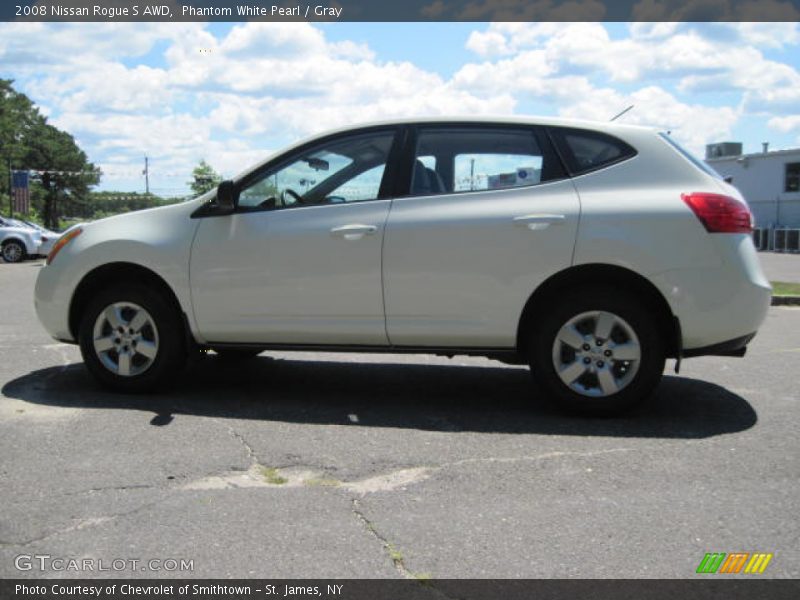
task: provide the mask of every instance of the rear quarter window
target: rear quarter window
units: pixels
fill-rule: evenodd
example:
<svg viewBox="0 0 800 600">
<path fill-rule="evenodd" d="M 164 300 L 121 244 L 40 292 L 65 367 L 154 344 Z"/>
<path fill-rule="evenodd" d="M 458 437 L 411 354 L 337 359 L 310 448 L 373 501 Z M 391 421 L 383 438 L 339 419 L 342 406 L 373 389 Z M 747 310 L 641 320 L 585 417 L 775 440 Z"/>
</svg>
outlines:
<svg viewBox="0 0 800 600">
<path fill-rule="evenodd" d="M 625 142 L 613 136 L 599 132 L 586 130 L 567 128 L 549 128 L 550 133 L 571 175 L 578 175 L 609 166 L 635 156 L 637 151 Z"/>
</svg>

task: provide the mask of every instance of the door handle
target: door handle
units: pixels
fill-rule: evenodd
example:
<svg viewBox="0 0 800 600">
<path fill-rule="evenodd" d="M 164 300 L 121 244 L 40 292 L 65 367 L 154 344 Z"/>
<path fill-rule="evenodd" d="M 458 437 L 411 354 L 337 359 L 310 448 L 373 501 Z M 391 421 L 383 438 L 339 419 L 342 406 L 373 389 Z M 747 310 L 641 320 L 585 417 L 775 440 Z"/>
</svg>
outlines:
<svg viewBox="0 0 800 600">
<path fill-rule="evenodd" d="M 514 216 L 513 221 L 515 225 L 524 226 L 533 231 L 546 229 L 548 227 L 553 224 L 562 224 L 566 220 L 566 216 L 562 214 L 529 214 L 515 217 Z"/>
<path fill-rule="evenodd" d="M 347 240 L 357 240 L 362 238 L 366 235 L 372 235 L 377 231 L 377 227 L 372 225 L 356 224 L 350 224 L 342 226 L 335 227 L 330 230 L 332 235 L 342 237 Z"/>
</svg>

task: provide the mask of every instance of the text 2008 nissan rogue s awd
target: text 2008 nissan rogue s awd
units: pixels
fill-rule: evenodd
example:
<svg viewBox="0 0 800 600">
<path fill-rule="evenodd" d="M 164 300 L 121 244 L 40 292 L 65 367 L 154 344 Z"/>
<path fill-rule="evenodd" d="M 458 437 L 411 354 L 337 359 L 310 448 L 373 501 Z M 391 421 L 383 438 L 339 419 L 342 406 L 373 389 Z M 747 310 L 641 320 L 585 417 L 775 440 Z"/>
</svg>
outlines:
<svg viewBox="0 0 800 600">
<path fill-rule="evenodd" d="M 106 386 L 125 391 L 145 391 L 174 377 L 190 351 L 204 347 L 242 359 L 268 349 L 304 349 L 480 355 L 529 365 L 544 394 L 564 407 L 596 414 L 614 413 L 646 398 L 659 382 L 666 359 L 711 354 L 741 356 L 766 315 L 771 293 L 751 241 L 751 214 L 741 194 L 664 134 L 646 128 L 555 119 L 438 120 L 381 123 L 336 131 L 297 144 L 191 202 L 104 219 L 69 230 L 57 243 L 38 277 L 35 299 L 39 319 L 54 338 L 79 345 L 89 371 Z"/>
</svg>

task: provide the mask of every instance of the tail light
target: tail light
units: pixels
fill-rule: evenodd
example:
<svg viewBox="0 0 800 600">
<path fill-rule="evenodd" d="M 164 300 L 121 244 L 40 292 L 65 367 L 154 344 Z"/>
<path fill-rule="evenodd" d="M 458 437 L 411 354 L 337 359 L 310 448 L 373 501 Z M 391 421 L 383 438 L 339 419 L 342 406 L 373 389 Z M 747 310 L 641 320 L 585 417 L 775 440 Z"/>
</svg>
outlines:
<svg viewBox="0 0 800 600">
<path fill-rule="evenodd" d="M 694 192 L 690 194 L 682 194 L 682 199 L 691 209 L 704 226 L 709 233 L 751 233 L 753 228 L 752 214 L 746 205 L 733 197 L 719 194 L 699 192 Z"/>
</svg>

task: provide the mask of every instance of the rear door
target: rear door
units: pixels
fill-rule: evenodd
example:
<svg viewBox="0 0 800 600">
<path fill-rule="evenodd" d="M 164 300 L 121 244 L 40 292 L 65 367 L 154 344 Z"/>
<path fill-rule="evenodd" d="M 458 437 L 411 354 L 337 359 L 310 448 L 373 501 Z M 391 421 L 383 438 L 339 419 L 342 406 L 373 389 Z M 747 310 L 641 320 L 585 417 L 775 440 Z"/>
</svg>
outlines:
<svg viewBox="0 0 800 600">
<path fill-rule="evenodd" d="M 568 178 L 544 131 L 531 126 L 488 126 L 458 124 L 420 126 L 407 147 L 408 181 L 407 193 L 393 201 L 385 234 L 383 258 L 384 289 L 388 338 L 393 345 L 440 347 L 507 348 L 515 346 L 518 321 L 528 297 L 547 277 L 570 266 L 581 208 L 573 183 Z"/>
</svg>

